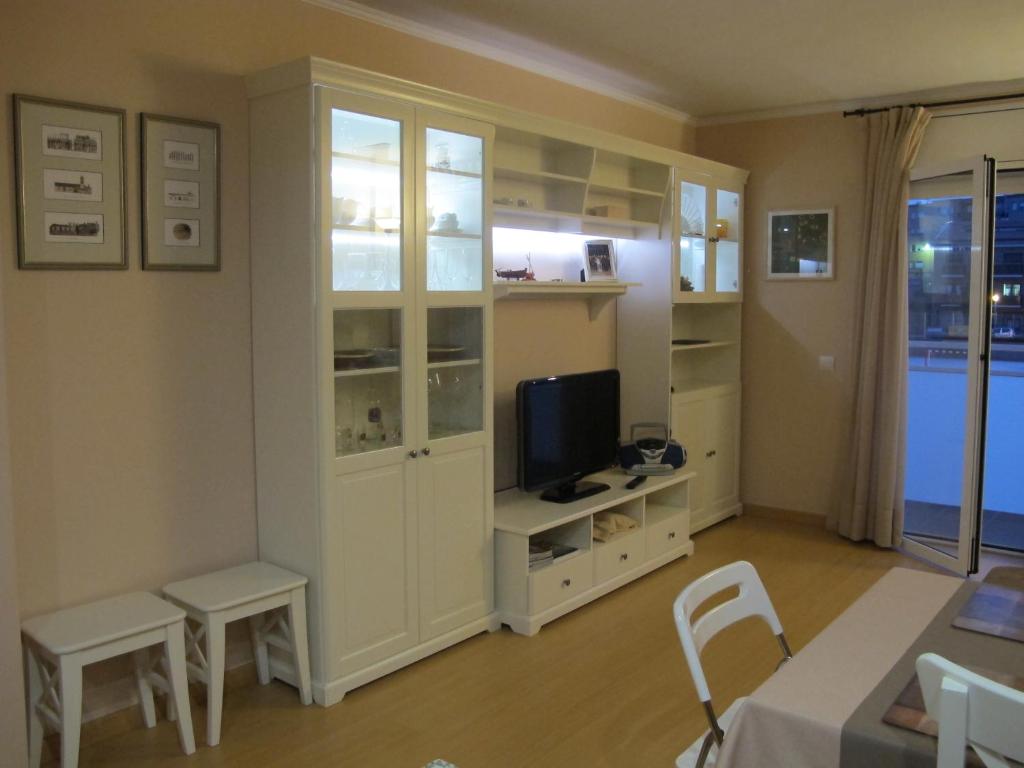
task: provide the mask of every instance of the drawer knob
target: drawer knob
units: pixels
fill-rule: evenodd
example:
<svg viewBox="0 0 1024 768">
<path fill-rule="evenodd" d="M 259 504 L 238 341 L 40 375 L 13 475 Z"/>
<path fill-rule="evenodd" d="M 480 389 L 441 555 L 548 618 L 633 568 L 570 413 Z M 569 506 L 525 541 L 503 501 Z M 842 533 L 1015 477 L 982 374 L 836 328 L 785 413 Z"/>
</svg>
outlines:
<svg viewBox="0 0 1024 768">
<path fill-rule="evenodd" d="M 567 578 L 562 581 L 561 585 L 564 589 L 565 588 L 569 587 L 571 584 L 571 579 Z"/>
<path fill-rule="evenodd" d="M 668 534 L 668 539 L 670 540 L 675 538 L 676 537 L 676 533 L 674 531 L 670 531 Z"/>
<path fill-rule="evenodd" d="M 418 451 L 414 449 L 408 452 L 408 456 L 413 459 L 415 459 L 418 455 Z"/>
<path fill-rule="evenodd" d="M 429 447 L 424 447 L 426 448 L 422 449 L 422 454 L 425 456 L 429 456 L 431 451 Z"/>
<path fill-rule="evenodd" d="M 629 556 L 628 553 L 621 553 L 619 557 L 620 561 L 627 561 Z"/>
</svg>

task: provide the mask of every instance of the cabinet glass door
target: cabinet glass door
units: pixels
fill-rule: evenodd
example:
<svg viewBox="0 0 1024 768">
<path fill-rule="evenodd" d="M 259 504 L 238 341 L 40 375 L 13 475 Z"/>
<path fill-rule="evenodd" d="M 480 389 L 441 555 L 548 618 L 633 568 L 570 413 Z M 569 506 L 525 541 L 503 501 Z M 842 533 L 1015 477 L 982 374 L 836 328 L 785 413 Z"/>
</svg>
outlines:
<svg viewBox="0 0 1024 768">
<path fill-rule="evenodd" d="M 426 127 L 425 135 L 426 147 L 426 234 L 427 246 L 426 283 L 428 291 L 482 291 L 484 202 L 483 195 L 483 137 Z"/>
<path fill-rule="evenodd" d="M 443 307 L 427 309 L 427 408 L 428 438 L 432 440 L 483 430 L 484 360 L 484 308 L 478 307 Z"/>
<path fill-rule="evenodd" d="M 705 294 L 707 290 L 707 265 L 706 248 L 707 226 L 707 189 L 703 186 L 682 180 L 680 184 L 680 217 L 679 290 L 683 293 Z"/>
<path fill-rule="evenodd" d="M 334 108 L 331 112 L 330 208 L 332 255 L 332 282 L 334 291 L 398 291 L 402 289 L 402 241 L 404 217 L 402 187 L 402 121 Z"/>
<path fill-rule="evenodd" d="M 340 309 L 333 312 L 334 338 L 334 373 L 335 455 L 340 457 L 368 452 L 403 445 L 402 362 L 402 309 Z"/>
<path fill-rule="evenodd" d="M 741 267 L 740 244 L 741 211 L 739 194 L 728 190 L 717 190 L 715 216 L 715 292 L 721 294 L 738 294 L 741 290 Z"/>
</svg>

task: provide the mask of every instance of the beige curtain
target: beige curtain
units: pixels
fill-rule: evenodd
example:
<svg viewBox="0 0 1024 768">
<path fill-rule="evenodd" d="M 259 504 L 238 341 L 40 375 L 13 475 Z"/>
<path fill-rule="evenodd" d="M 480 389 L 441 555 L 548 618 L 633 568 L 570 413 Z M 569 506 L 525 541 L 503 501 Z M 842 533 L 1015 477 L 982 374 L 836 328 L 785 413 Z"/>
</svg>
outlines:
<svg viewBox="0 0 1024 768">
<path fill-rule="evenodd" d="M 910 172 L 931 115 L 922 108 L 904 107 L 873 114 L 867 118 L 869 131 L 864 226 L 864 246 L 855 323 L 856 388 L 849 453 L 840 503 L 833 508 L 828 519 L 830 528 L 855 541 L 868 539 L 885 548 L 900 545 L 904 508 L 908 321 L 907 208 Z"/>
</svg>

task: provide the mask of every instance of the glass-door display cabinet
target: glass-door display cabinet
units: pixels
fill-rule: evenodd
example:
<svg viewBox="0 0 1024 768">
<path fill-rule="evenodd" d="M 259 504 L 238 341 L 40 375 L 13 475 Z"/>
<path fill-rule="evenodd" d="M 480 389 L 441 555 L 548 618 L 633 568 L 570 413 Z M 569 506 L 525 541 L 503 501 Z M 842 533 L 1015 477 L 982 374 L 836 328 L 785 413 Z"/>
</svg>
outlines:
<svg viewBox="0 0 1024 768">
<path fill-rule="evenodd" d="M 677 170 L 676 192 L 677 212 L 675 219 L 676 232 L 673 246 L 676 264 L 673 291 L 674 302 L 742 301 L 742 192 L 714 186 L 703 179 L 686 177 Z"/>
<path fill-rule="evenodd" d="M 261 556 L 310 577 L 310 634 L 315 697 L 323 704 L 336 702 L 350 689 L 477 632 L 493 628 L 492 346 L 490 199 L 493 127 L 399 99 L 384 98 L 319 81 L 288 90 L 273 87 L 250 101 L 253 132 L 253 314 L 257 460 L 257 495 Z"/>
</svg>

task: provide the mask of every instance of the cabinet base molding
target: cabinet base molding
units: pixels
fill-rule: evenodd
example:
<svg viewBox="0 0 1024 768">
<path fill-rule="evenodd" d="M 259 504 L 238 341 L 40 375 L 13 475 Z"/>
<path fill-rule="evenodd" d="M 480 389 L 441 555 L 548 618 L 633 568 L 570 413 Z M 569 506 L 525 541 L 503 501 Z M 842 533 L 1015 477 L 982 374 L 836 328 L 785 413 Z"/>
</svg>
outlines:
<svg viewBox="0 0 1024 768">
<path fill-rule="evenodd" d="M 709 527 L 729 518 L 743 514 L 745 508 L 743 504 L 737 503 L 719 508 L 715 510 L 706 512 L 701 510 L 691 514 L 690 534 L 692 535 Z"/>
<path fill-rule="evenodd" d="M 584 605 L 600 598 L 626 584 L 640 578 L 670 562 L 693 554 L 694 546 L 692 541 L 687 541 L 684 545 L 663 554 L 644 563 L 640 567 L 600 584 L 544 612 L 531 616 L 501 614 L 500 621 L 518 634 L 529 636 L 536 635 L 543 626 Z"/>
<path fill-rule="evenodd" d="M 751 504 L 743 504 L 743 512 L 752 517 L 768 519 L 812 526 L 820 528 L 825 527 L 826 519 L 824 515 L 801 511 Z"/>
<path fill-rule="evenodd" d="M 491 613 L 486 616 L 457 629 L 410 648 L 406 651 L 351 674 L 326 683 L 314 681 L 313 686 L 314 701 L 322 706 L 331 706 L 341 701 L 348 692 L 447 648 L 480 633 L 497 631 L 500 627 L 501 622 L 497 613 Z"/>
</svg>

